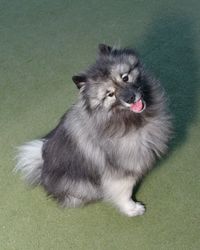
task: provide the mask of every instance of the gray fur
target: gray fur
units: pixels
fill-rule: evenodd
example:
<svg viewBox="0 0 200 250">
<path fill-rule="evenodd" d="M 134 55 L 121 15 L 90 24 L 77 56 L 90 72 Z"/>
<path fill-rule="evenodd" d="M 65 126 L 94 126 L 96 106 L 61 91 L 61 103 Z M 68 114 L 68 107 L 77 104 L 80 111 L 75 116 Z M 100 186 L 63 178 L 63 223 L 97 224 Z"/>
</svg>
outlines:
<svg viewBox="0 0 200 250">
<path fill-rule="evenodd" d="M 43 147 L 38 143 L 37 155 L 33 155 L 33 143 L 22 146 L 18 159 L 17 170 L 21 170 L 25 178 L 31 183 L 40 183 L 50 195 L 57 199 L 62 205 L 75 207 L 92 201 L 102 199 L 111 201 L 124 213 L 129 216 L 140 215 L 144 213 L 144 208 L 141 204 L 131 201 L 132 188 L 141 177 L 153 166 L 155 159 L 166 153 L 167 145 L 171 132 L 171 126 L 170 117 L 166 108 L 166 98 L 159 82 L 148 76 L 135 52 L 129 49 L 115 49 L 105 45 L 100 45 L 98 60 L 85 72 L 72 78 L 80 90 L 80 94 L 76 104 L 63 116 L 57 127 L 41 140 Z M 143 104 L 143 109 L 137 113 L 135 109 L 131 110 L 130 107 L 140 99 Z"/>
</svg>

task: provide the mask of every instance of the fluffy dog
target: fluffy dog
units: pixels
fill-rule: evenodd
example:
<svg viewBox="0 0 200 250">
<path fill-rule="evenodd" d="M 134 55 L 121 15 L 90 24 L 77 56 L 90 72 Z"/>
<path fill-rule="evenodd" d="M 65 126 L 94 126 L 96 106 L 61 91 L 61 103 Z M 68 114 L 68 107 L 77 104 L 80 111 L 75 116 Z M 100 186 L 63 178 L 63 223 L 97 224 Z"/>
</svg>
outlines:
<svg viewBox="0 0 200 250">
<path fill-rule="evenodd" d="M 56 128 L 42 138 L 30 142 L 20 147 L 16 169 L 21 171 L 24 177 L 30 184 L 43 186 L 47 193 L 65 206 L 76 207 L 97 200 L 103 200 L 110 201 L 118 207 L 120 211 L 128 216 L 142 215 L 146 209 L 141 203 L 132 201 L 132 188 L 153 166 L 155 159 L 166 153 L 167 147 L 171 132 L 171 119 L 166 107 L 166 100 L 164 92 L 158 81 L 148 75 L 134 50 L 126 48 L 117 49 L 100 43 L 97 61 L 83 73 L 73 76 L 73 80 L 79 90 L 79 96 L 77 102 L 64 114 Z"/>
</svg>

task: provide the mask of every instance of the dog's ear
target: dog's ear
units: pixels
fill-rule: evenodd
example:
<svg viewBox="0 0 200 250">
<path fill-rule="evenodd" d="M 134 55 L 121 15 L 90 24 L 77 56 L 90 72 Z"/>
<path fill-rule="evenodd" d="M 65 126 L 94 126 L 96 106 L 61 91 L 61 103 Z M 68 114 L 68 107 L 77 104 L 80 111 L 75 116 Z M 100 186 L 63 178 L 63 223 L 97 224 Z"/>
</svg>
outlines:
<svg viewBox="0 0 200 250">
<path fill-rule="evenodd" d="M 73 81 L 76 85 L 78 89 L 79 89 L 84 86 L 87 80 L 87 78 L 85 74 L 77 74 L 79 75 L 74 75 L 72 78 Z"/>
<path fill-rule="evenodd" d="M 98 48 L 99 52 L 99 55 L 109 55 L 112 49 L 112 47 L 108 45 L 104 44 L 99 44 Z"/>
</svg>

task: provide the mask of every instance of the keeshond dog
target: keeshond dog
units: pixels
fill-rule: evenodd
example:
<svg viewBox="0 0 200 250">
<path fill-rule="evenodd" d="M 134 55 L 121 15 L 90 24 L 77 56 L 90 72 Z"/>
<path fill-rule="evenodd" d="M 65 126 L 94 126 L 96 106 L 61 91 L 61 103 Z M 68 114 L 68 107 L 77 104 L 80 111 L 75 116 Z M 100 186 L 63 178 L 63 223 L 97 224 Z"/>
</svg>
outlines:
<svg viewBox="0 0 200 250">
<path fill-rule="evenodd" d="M 61 205 L 69 207 L 75 207 L 99 200 L 110 201 L 123 213 L 129 216 L 143 215 L 145 208 L 141 203 L 132 200 L 132 191 L 137 182 L 152 168 L 156 159 L 166 153 L 168 143 L 171 133 L 171 121 L 166 102 L 164 91 L 159 82 L 147 74 L 136 52 L 130 48 L 118 49 L 100 43 L 97 61 L 84 72 L 71 77 L 79 90 L 79 96 L 77 102 L 64 114 L 59 123 L 52 131 L 42 138 L 27 143 L 19 148 L 18 161 L 15 169 L 21 171 L 24 178 L 27 182 L 34 185 L 39 184 L 46 190 L 47 194 L 55 198 Z"/>
</svg>

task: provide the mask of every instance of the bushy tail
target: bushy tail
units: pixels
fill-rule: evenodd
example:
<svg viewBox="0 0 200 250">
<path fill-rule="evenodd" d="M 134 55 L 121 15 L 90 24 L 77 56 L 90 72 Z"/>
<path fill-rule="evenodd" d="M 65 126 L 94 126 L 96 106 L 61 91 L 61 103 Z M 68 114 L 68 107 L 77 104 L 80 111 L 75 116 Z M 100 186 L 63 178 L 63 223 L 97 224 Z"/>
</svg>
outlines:
<svg viewBox="0 0 200 250">
<path fill-rule="evenodd" d="M 16 167 L 15 167 L 14 171 L 17 172 L 21 172 L 23 179 L 28 183 L 32 185 L 36 185 L 40 183 L 43 163 L 42 154 L 42 149 L 44 141 L 45 140 L 34 140 L 23 145 L 18 148 L 18 153 L 16 157 L 17 161 Z"/>
</svg>

